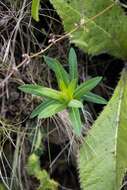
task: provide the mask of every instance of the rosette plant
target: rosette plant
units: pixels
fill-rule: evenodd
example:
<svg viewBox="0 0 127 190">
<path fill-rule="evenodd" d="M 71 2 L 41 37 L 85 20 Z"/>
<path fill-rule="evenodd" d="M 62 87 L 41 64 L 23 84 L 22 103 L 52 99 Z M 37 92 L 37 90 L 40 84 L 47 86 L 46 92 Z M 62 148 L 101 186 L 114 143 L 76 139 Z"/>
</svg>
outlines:
<svg viewBox="0 0 127 190">
<path fill-rule="evenodd" d="M 37 116 L 41 119 L 42 118 L 47 118 L 52 116 L 64 110 L 65 109 L 67 109 L 69 114 L 71 125 L 72 123 L 72 128 L 75 135 L 80 136 L 81 134 L 83 124 L 82 124 L 80 116 L 80 108 L 82 111 L 83 107 L 83 102 L 85 101 L 89 101 L 95 103 L 101 104 L 105 104 L 107 103 L 105 99 L 91 92 L 90 92 L 102 79 L 103 78 L 98 76 L 88 80 L 84 81 L 82 84 L 78 85 L 78 76 L 77 61 L 77 57 L 74 49 L 72 47 L 69 52 L 68 62 L 69 64 L 69 73 L 65 70 L 58 60 L 51 58 L 47 56 L 44 56 L 44 60 L 51 70 L 55 72 L 59 90 L 57 90 L 38 85 L 30 84 L 26 84 L 19 87 L 20 90 L 24 92 L 32 94 L 38 96 L 44 97 L 44 99 L 42 103 L 33 110 L 30 117 L 33 118 Z"/>
</svg>

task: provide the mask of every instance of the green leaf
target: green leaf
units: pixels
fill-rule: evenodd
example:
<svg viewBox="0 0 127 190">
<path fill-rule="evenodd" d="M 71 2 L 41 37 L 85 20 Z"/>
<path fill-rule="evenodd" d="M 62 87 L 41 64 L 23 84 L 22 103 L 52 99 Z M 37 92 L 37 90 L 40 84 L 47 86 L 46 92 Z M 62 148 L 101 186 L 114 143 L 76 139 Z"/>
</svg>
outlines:
<svg viewBox="0 0 127 190">
<path fill-rule="evenodd" d="M 113 96 L 103 111 L 94 124 L 92 128 L 89 132 L 80 151 L 79 160 L 78 159 L 79 164 L 79 168 L 81 187 L 84 190 L 120 190 L 122 185 L 123 178 L 127 170 L 127 112 L 127 73 L 126 68 L 122 73 L 120 81 L 115 91 Z"/>
<path fill-rule="evenodd" d="M 75 44 L 84 50 L 84 51 L 90 53 L 88 54 L 97 55 L 103 53 L 108 53 L 119 58 L 125 59 L 126 61 L 127 57 L 127 17 L 125 12 L 120 5 L 120 3 L 116 3 L 119 1 L 111 0 L 96 0 L 96 4 L 94 0 L 69 0 L 71 1 L 65 0 L 50 0 L 63 22 L 65 32 L 70 34 L 70 38 L 72 43 L 77 43 Z"/>
<path fill-rule="evenodd" d="M 69 108 L 69 112 L 70 122 L 71 120 L 73 130 L 75 135 L 80 136 L 81 135 L 82 125 L 80 116 L 79 109 L 77 108 L 71 107 L 73 108 Z"/>
<path fill-rule="evenodd" d="M 63 103 L 63 104 L 59 102 L 55 102 L 51 104 L 44 108 L 43 109 L 39 114 L 38 118 L 46 118 L 50 117 L 63 110 L 67 107 L 67 104 Z"/>
<path fill-rule="evenodd" d="M 69 52 L 69 72 L 71 80 L 76 79 L 78 79 L 78 75 L 77 62 L 77 57 L 74 49 L 72 47 Z"/>
<path fill-rule="evenodd" d="M 59 87 L 62 92 L 65 92 L 67 89 L 67 87 L 63 80 L 59 80 Z"/>
<path fill-rule="evenodd" d="M 102 79 L 102 77 L 95 77 L 91 79 L 86 81 L 76 88 L 76 89 L 74 93 L 74 98 L 76 99 L 80 99 L 81 98 L 87 93 L 97 86 L 97 85 Z"/>
<path fill-rule="evenodd" d="M 19 87 L 20 90 L 24 92 L 39 96 L 44 96 L 49 98 L 59 100 L 57 101 L 62 101 L 64 99 L 63 94 L 59 91 L 52 89 L 44 87 L 38 85 L 26 84 L 27 85 L 23 85 Z"/>
<path fill-rule="evenodd" d="M 82 99 L 86 101 L 87 101 L 99 104 L 107 104 L 107 101 L 103 98 L 102 97 L 95 94 L 91 92 L 88 92 L 88 93 L 84 95 Z"/>
<path fill-rule="evenodd" d="M 56 100 L 47 100 L 43 102 L 33 110 L 30 116 L 30 118 L 33 118 L 40 114 L 41 111 L 46 108 L 50 105 L 56 102 Z"/>
<path fill-rule="evenodd" d="M 68 107 L 82 108 L 83 108 L 83 105 L 81 101 L 74 99 L 73 99 L 69 102 Z"/>
<path fill-rule="evenodd" d="M 68 86 L 68 90 L 73 93 L 74 93 L 75 90 L 77 86 L 77 79 L 73 79 L 69 84 Z"/>
<path fill-rule="evenodd" d="M 34 178 L 38 178 L 36 179 L 38 180 L 40 184 L 38 188 L 36 189 L 39 190 L 57 190 L 58 188 L 58 183 L 56 182 L 52 179 L 50 179 L 50 177 L 47 171 L 43 169 L 43 170 L 41 169 L 40 164 L 40 157 L 38 156 L 34 153 L 33 153 L 28 157 L 27 170 L 28 174 L 34 176 Z"/>
<path fill-rule="evenodd" d="M 73 79 L 69 84 L 68 87 L 65 92 L 67 95 L 69 99 L 69 100 L 73 99 L 73 95 L 77 85 L 77 79 Z"/>
<path fill-rule="evenodd" d="M 43 56 L 45 61 L 51 70 L 52 69 L 54 71 L 58 82 L 60 88 L 60 81 L 63 81 L 65 84 L 66 85 L 70 84 L 69 83 L 69 78 L 68 74 L 61 64 L 60 64 L 58 60 L 51 58 L 47 56 Z"/>
<path fill-rule="evenodd" d="M 40 4 L 40 0 L 32 0 L 32 11 L 31 9 L 32 16 L 38 23 L 39 20 L 39 12 Z"/>
</svg>

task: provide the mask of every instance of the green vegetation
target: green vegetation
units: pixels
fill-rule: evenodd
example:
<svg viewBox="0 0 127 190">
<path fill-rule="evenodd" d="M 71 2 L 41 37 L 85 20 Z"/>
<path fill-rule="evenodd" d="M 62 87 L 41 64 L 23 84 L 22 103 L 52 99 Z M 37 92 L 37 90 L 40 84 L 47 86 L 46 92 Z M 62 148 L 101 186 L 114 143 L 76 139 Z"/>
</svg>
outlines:
<svg viewBox="0 0 127 190">
<path fill-rule="evenodd" d="M 91 190 L 95 189 L 112 190 L 117 190 L 121 189 L 123 177 L 125 173 L 127 166 L 127 152 L 125 148 L 127 145 L 127 125 L 126 127 L 127 119 L 126 115 L 127 111 L 127 73 L 126 68 L 122 73 L 122 75 L 118 85 L 113 95 L 113 96 L 104 110 L 95 122 L 93 126 L 92 130 L 90 130 L 80 151 L 79 165 L 80 173 L 80 177 L 81 185 L 82 189 L 86 189 Z"/>
<path fill-rule="evenodd" d="M 39 157 L 35 154 L 34 153 L 30 155 L 28 161 L 27 168 L 29 175 L 35 176 L 39 181 L 40 183 L 39 188 L 38 186 L 37 190 L 56 190 L 58 189 L 58 185 L 54 180 L 50 179 L 50 178 L 47 172 L 45 171 L 47 170 L 41 170 L 39 161 Z"/>
<path fill-rule="evenodd" d="M 77 62 L 77 58 L 74 49 L 71 49 L 69 53 L 69 75 L 66 71 L 58 61 L 58 60 L 48 57 L 44 56 L 44 59 L 50 69 L 52 69 L 55 73 L 60 91 L 55 90 L 50 88 L 44 87 L 37 85 L 26 84 L 18 88 L 24 92 L 29 93 L 30 93 L 37 96 L 42 96 L 46 97 L 46 98 L 43 103 L 38 106 L 31 114 L 31 118 L 38 116 L 38 118 L 46 118 L 50 117 L 59 112 L 67 108 L 68 108 L 69 114 L 73 129 L 75 134 L 79 136 L 81 135 L 82 124 L 80 116 L 79 108 L 83 109 L 83 101 L 91 101 L 95 103 L 104 104 L 108 103 L 104 99 L 99 96 L 95 95 L 94 93 L 90 93 L 91 90 L 96 87 L 97 84 L 101 81 L 102 77 L 96 77 L 86 81 L 83 83 L 79 85 L 77 85 L 78 79 Z"/>
<path fill-rule="evenodd" d="M 127 121 L 127 68 L 126 64 L 127 56 L 127 6 L 125 1 L 119 0 L 45 0 L 19 1 L 6 0 L 0 3 L 0 92 L 0 190 L 56 190 L 60 188 L 65 189 L 80 190 L 123 190 L 127 189 Z M 109 103 L 102 97 L 109 98 Z M 103 83 L 98 86 L 102 79 L 103 77 Z"/>
<path fill-rule="evenodd" d="M 82 48 L 85 52 L 88 52 L 89 54 L 96 55 L 103 53 L 107 53 L 119 58 L 127 60 L 127 43 L 126 39 L 127 35 L 126 30 L 127 32 L 127 18 L 119 3 L 115 1 L 107 0 L 96 0 L 96 4 L 94 0 L 79 0 L 81 1 L 74 0 L 70 1 L 66 0 L 50 0 L 56 9 L 58 13 L 62 19 L 65 31 L 70 34 L 70 38 L 71 42 L 75 43 L 78 47 Z M 70 32 L 74 30 L 75 29 L 75 32 Z"/>
<path fill-rule="evenodd" d="M 40 0 L 32 0 L 32 8 L 31 13 L 33 18 L 37 21 L 39 21 L 39 12 L 40 4 Z"/>
</svg>

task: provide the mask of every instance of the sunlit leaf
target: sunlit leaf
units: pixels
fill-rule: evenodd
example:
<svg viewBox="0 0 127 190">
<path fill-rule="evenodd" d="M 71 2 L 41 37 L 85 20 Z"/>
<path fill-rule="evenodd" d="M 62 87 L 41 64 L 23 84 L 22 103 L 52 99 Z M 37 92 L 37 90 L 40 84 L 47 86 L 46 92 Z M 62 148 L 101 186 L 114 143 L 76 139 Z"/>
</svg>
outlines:
<svg viewBox="0 0 127 190">
<path fill-rule="evenodd" d="M 102 77 L 95 77 L 86 81 L 76 88 L 76 89 L 74 93 L 74 98 L 79 99 L 81 98 L 87 93 L 97 86 L 97 85 L 102 79 Z"/>
</svg>

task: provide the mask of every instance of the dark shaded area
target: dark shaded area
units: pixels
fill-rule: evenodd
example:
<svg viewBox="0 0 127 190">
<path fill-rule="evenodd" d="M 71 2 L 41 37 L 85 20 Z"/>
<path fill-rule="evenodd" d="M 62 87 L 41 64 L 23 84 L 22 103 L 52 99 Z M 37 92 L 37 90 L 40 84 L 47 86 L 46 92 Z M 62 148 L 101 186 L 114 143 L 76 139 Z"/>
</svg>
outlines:
<svg viewBox="0 0 127 190">
<path fill-rule="evenodd" d="M 76 170 L 75 165 L 71 159 L 71 157 L 68 161 L 68 150 L 64 151 L 61 155 L 61 152 L 63 149 L 63 145 L 58 145 L 51 143 L 50 144 L 50 150 L 48 149 L 48 145 L 46 145 L 45 150 L 41 157 L 40 156 L 41 166 L 42 168 L 47 170 L 50 174 L 51 178 L 52 178 L 59 182 L 60 186 L 59 187 L 60 190 L 64 190 L 65 188 L 70 189 L 76 190 L 80 190 L 79 185 L 77 169 Z M 50 164 L 53 162 L 54 163 L 52 167 L 50 170 Z M 56 160 L 57 157 L 59 159 Z M 58 156 L 60 153 L 60 155 L 59 157 Z M 54 161 L 55 160 L 57 161 L 54 162 Z M 48 143 L 47 141 L 46 144 Z"/>
</svg>

